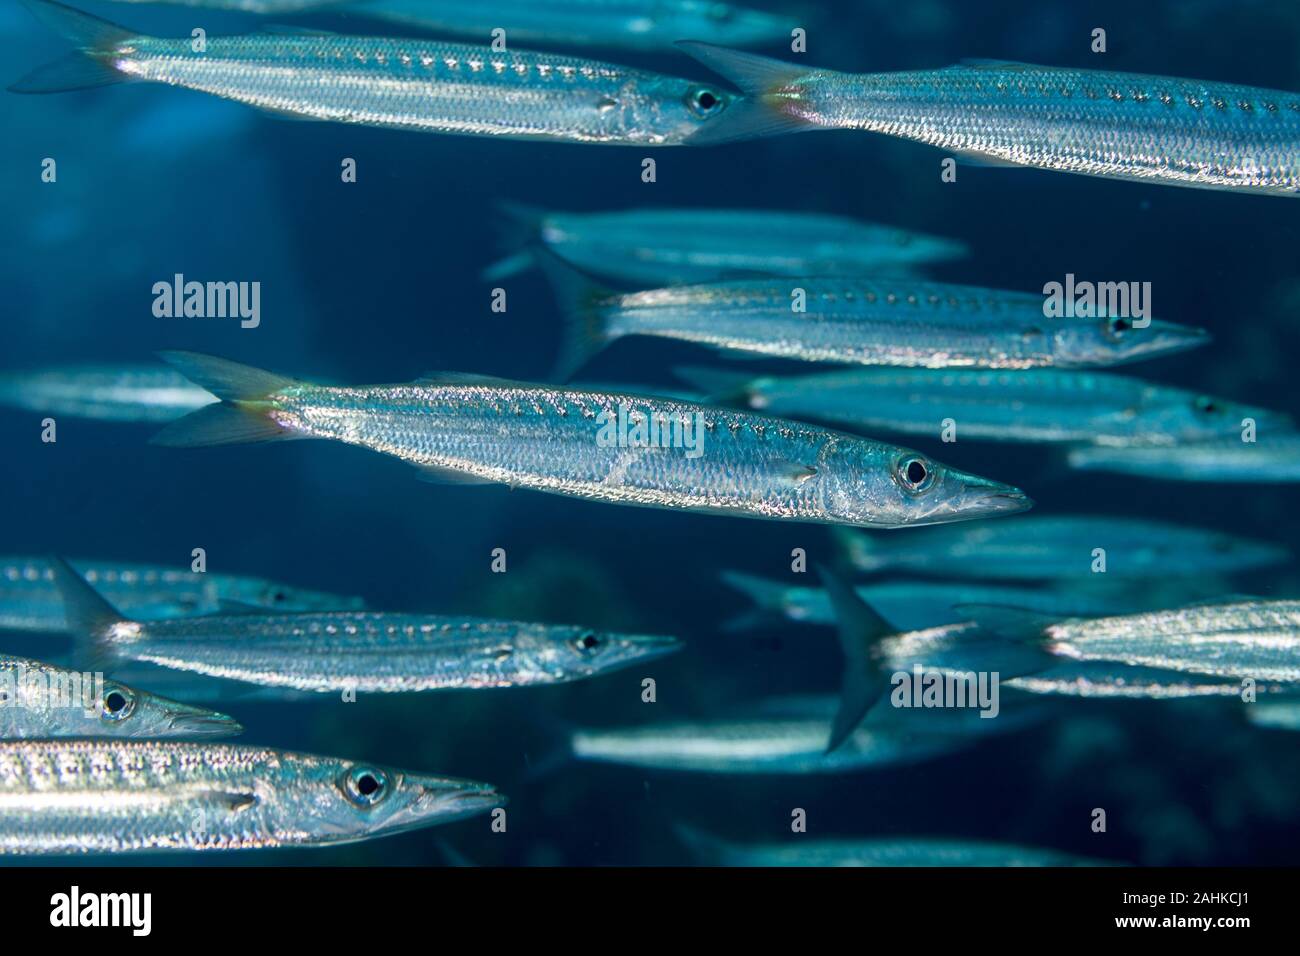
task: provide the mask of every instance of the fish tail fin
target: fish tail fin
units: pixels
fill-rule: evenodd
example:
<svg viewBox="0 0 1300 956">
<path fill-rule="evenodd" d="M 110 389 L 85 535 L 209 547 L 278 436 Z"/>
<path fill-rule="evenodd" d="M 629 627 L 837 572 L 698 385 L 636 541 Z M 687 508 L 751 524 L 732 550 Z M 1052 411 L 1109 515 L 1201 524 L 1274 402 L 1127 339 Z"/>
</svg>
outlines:
<svg viewBox="0 0 1300 956">
<path fill-rule="evenodd" d="M 76 643 L 78 658 L 89 665 L 111 659 L 113 655 L 109 632 L 112 627 L 129 621 L 101 595 L 62 557 L 52 555 L 48 560 L 56 588 L 62 601 L 68 631 Z"/>
<path fill-rule="evenodd" d="M 756 390 L 757 382 L 752 375 L 742 371 L 696 367 L 679 367 L 672 370 L 675 376 L 703 393 L 708 402 L 734 404 L 755 408 Z"/>
<path fill-rule="evenodd" d="M 834 547 L 840 562 L 858 572 L 871 573 L 887 568 L 888 562 L 884 551 L 868 532 L 842 527 L 831 527 L 830 532 Z"/>
<path fill-rule="evenodd" d="M 114 48 L 137 34 L 118 25 L 52 0 L 22 0 L 25 6 L 44 24 L 77 47 L 77 51 L 37 68 L 7 88 L 10 92 L 31 94 L 62 92 L 103 86 L 125 81 L 128 77 L 112 66 L 110 55 Z"/>
<path fill-rule="evenodd" d="M 672 828 L 677 839 L 697 861 L 705 865 L 720 866 L 736 865 L 740 855 L 733 844 L 709 832 L 691 825 L 676 822 Z"/>
<path fill-rule="evenodd" d="M 733 633 L 785 620 L 780 604 L 781 585 L 751 574 L 740 572 L 724 571 L 719 574 L 722 582 L 751 601 L 754 606 L 750 609 L 732 617 L 722 624 L 723 630 Z"/>
<path fill-rule="evenodd" d="M 500 214 L 496 222 L 499 248 L 509 250 L 509 254 L 487 266 L 480 274 L 483 281 L 496 281 L 510 277 L 531 268 L 536 262 L 533 247 L 537 244 L 546 213 L 544 209 L 508 200 L 497 202 L 496 207 Z"/>
<path fill-rule="evenodd" d="M 557 381 L 567 381 L 611 340 L 602 302 L 610 293 L 585 274 L 549 251 L 539 248 L 535 256 L 553 287 L 563 315 L 565 324 L 559 357 L 552 378 Z"/>
<path fill-rule="evenodd" d="M 193 382 L 221 399 L 221 403 L 205 406 L 168 425 L 150 439 L 153 444 L 171 447 L 197 447 L 281 440 L 298 437 L 268 417 L 268 398 L 293 384 L 293 380 L 252 367 L 214 357 L 183 351 L 160 352 L 160 357 Z"/>
<path fill-rule="evenodd" d="M 881 641 L 895 631 L 878 613 L 865 602 L 841 575 L 819 565 L 817 570 L 830 599 L 838 626 L 840 642 L 846 659 L 839 706 L 834 718 L 826 750 L 828 755 L 844 743 L 869 711 L 884 694 L 890 682 Z"/>
<path fill-rule="evenodd" d="M 1042 645 L 1048 641 L 1046 628 L 1060 620 L 1028 609 L 1008 606 L 971 604 L 961 604 L 954 607 L 957 612 L 974 622 L 982 629 L 1014 642 L 1031 645 Z"/>
<path fill-rule="evenodd" d="M 718 117 L 705 124 L 686 141 L 690 145 L 707 145 L 808 130 L 816 127 L 803 118 L 787 113 L 782 107 L 781 92 L 797 85 L 809 72 L 804 66 L 696 41 L 677 41 L 676 46 L 705 66 L 737 86 L 745 96 L 729 103 Z"/>
</svg>

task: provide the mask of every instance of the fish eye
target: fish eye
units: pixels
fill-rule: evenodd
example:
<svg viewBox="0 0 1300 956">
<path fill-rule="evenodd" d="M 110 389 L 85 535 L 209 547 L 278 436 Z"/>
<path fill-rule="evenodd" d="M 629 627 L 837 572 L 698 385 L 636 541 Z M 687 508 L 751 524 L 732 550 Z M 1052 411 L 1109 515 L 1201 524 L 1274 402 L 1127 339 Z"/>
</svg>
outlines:
<svg viewBox="0 0 1300 956">
<path fill-rule="evenodd" d="M 689 109 L 697 116 L 701 118 L 706 118 L 719 110 L 723 104 L 723 99 L 721 95 L 706 87 L 693 87 L 687 92 L 686 103 Z"/>
<path fill-rule="evenodd" d="M 1108 338 L 1115 341 L 1122 339 L 1126 333 L 1132 329 L 1132 321 L 1123 317 L 1111 317 L 1106 319 L 1105 332 Z"/>
<path fill-rule="evenodd" d="M 101 706 L 101 716 L 105 719 L 113 722 L 124 720 L 133 713 L 135 706 L 135 695 L 124 687 L 115 687 L 104 694 Z"/>
<path fill-rule="evenodd" d="M 269 596 L 270 602 L 275 605 L 281 604 L 288 600 L 288 595 L 285 590 L 278 588 L 272 591 Z"/>
<path fill-rule="evenodd" d="M 1202 395 L 1197 397 L 1194 402 L 1194 407 L 1197 412 L 1207 415 L 1218 415 L 1224 410 L 1215 399 L 1209 396 Z"/>
<path fill-rule="evenodd" d="M 381 802 L 387 795 L 390 789 L 389 775 L 379 768 L 358 766 L 346 772 L 343 781 L 343 790 L 348 799 L 358 807 L 369 808 Z"/>
<path fill-rule="evenodd" d="M 895 478 L 902 487 L 911 492 L 917 493 L 928 489 L 934 482 L 933 470 L 926 461 L 918 456 L 910 456 L 899 461 L 895 469 Z"/>
<path fill-rule="evenodd" d="M 581 653 L 589 653 L 594 651 L 600 647 L 603 642 L 600 636 L 594 632 L 587 631 L 582 633 L 574 639 L 572 643 L 575 649 Z"/>
</svg>

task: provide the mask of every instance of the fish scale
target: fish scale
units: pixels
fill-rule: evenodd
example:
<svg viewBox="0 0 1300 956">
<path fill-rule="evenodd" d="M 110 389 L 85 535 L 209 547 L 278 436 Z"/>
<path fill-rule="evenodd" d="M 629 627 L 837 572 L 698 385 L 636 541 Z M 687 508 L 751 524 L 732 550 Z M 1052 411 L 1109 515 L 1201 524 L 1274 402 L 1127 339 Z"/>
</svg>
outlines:
<svg viewBox="0 0 1300 956">
<path fill-rule="evenodd" d="M 490 786 L 469 781 L 415 774 L 338 759 L 245 746 L 186 742 L 69 740 L 0 742 L 0 854 L 123 852 L 168 849 L 246 849 L 296 845 L 331 845 L 461 818 L 505 802 Z M 381 800 L 364 800 L 350 784 L 357 774 L 368 774 L 382 789 Z"/>
</svg>

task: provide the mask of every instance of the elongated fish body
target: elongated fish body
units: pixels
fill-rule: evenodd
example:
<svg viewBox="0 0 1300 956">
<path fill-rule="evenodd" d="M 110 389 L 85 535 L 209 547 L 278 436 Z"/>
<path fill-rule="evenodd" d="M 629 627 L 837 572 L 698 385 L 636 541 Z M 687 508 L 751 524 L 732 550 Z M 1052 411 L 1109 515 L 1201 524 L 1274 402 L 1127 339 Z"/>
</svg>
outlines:
<svg viewBox="0 0 1300 956">
<path fill-rule="evenodd" d="M 1047 625 L 1038 633 L 1045 647 L 1053 654 L 1079 661 L 1108 661 L 1212 676 L 1263 681 L 1300 682 L 1300 600 L 1251 600 L 1191 606 L 1185 608 L 1097 619 L 1073 619 Z"/>
<path fill-rule="evenodd" d="M 965 621 L 959 606 L 973 604 L 1011 606 L 1058 616 L 1099 616 L 1151 609 L 1170 596 L 1168 585 L 1152 591 L 1149 586 L 1137 587 L 1132 582 L 1083 580 L 1052 585 L 988 584 L 966 581 L 921 580 L 903 579 L 857 585 L 856 592 L 891 625 L 901 631 L 937 627 Z M 785 620 L 827 626 L 835 622 L 831 601 L 825 589 L 789 584 L 726 571 L 722 579 L 754 601 L 757 609 L 768 612 L 775 621 Z M 1208 593 L 1204 588 L 1173 589 L 1189 598 Z M 761 623 L 764 617 L 749 615 L 743 621 Z"/>
<path fill-rule="evenodd" d="M 1126 664 L 1109 661 L 1063 661 L 1033 674 L 1024 675 L 1002 682 L 1001 687 L 1035 694 L 1104 699 L 1170 700 L 1209 697 L 1240 697 L 1245 689 L 1242 680 Z M 1283 684 L 1263 685 L 1256 683 L 1253 689 L 1262 694 L 1283 693 L 1289 685 Z"/>
<path fill-rule="evenodd" d="M 0 742 L 0 854 L 59 854 L 120 853 L 157 850 L 222 850 L 337 845 L 456 820 L 502 805 L 505 800 L 487 784 L 413 773 L 353 761 L 246 746 L 189 742 L 68 740 Z"/>
<path fill-rule="evenodd" d="M 240 734 L 242 728 L 235 720 L 223 714 L 185 704 L 127 686 L 115 680 L 105 680 L 102 674 L 79 672 L 22 657 L 0 654 L 0 740 L 77 737 L 112 738 L 164 738 L 209 737 Z"/>
<path fill-rule="evenodd" d="M 348 6 L 350 12 L 428 30 L 488 41 L 494 29 L 504 29 L 508 42 L 518 42 L 662 51 L 683 38 L 706 36 L 728 46 L 749 46 L 789 39 L 791 29 L 798 25 L 794 20 L 760 10 L 712 0 L 353 0 Z"/>
<path fill-rule="evenodd" d="M 1105 549 L 1107 577 L 1159 577 L 1234 573 L 1284 563 L 1290 552 L 1278 545 L 1204 529 L 1130 517 L 1077 515 L 1073 516 L 1032 516 L 1009 522 L 919 532 L 903 540 L 883 540 L 859 534 L 842 533 L 839 537 L 853 566 L 864 572 L 890 571 L 991 580 L 1044 580 L 1057 579 L 1094 580 L 1095 548 Z"/>
<path fill-rule="evenodd" d="M 1243 442 L 1240 435 L 1226 439 L 1165 447 L 1119 448 L 1076 448 L 1069 450 L 1068 461 L 1070 466 L 1081 470 L 1100 471 L 1173 481 L 1257 484 L 1279 484 L 1300 481 L 1300 434 L 1289 432 L 1258 433 L 1254 442 Z"/>
<path fill-rule="evenodd" d="M 401 129 L 525 139 L 646 146 L 680 145 L 725 111 L 735 96 L 711 85 L 579 58 L 431 41 L 314 34 L 208 37 L 204 52 L 194 52 L 191 38 L 167 39 L 137 35 L 49 0 L 26 0 L 35 13 L 67 36 L 106 71 L 104 81 L 135 79 L 185 87 L 294 117 Z M 45 92 L 68 87 L 74 82 L 46 69 L 13 86 L 17 92 Z"/>
<path fill-rule="evenodd" d="M 329 438 L 393 455 L 441 476 L 500 483 L 586 499 L 714 514 L 887 527 L 943 522 L 1023 510 L 1030 505 L 1020 490 L 956 471 L 898 447 L 782 420 L 661 398 L 447 376 L 406 385 L 334 387 L 297 383 L 218 359 L 186 353 L 167 353 L 167 360 L 227 401 L 171 425 L 154 440 L 164 444 L 189 445 L 288 437 Z"/>
<path fill-rule="evenodd" d="M 355 609 L 363 606 L 361 599 L 298 588 L 261 578 L 141 564 L 122 564 L 80 559 L 71 561 L 75 569 L 114 606 L 137 619 L 153 619 L 217 613 L 225 602 L 288 610 L 333 609 Z M 63 605 L 47 558 L 6 556 L 0 558 L 0 629 L 59 632 L 68 628 Z"/>
<path fill-rule="evenodd" d="M 1204 331 L 1155 320 L 1137 329 L 1127 319 L 1102 317 L 1045 317 L 1043 296 L 903 278 L 855 278 L 801 277 L 734 280 L 623 293 L 596 289 L 552 263 L 546 266 L 570 321 L 570 360 L 574 368 L 609 342 L 625 336 L 647 336 L 688 342 L 723 351 L 810 362 L 931 368 L 1023 369 L 1045 367 L 1068 368 L 1116 365 L 1196 347 L 1209 341 Z"/>
<path fill-rule="evenodd" d="M 679 838 L 712 865 L 751 867 L 1041 867 L 1106 865 L 1100 862 L 1047 849 L 991 842 L 932 837 L 886 838 L 859 840 L 839 839 L 743 844 L 727 842 L 691 828 L 678 827 Z"/>
<path fill-rule="evenodd" d="M 578 627 L 370 612 L 327 612 L 294 614 L 231 615 L 116 625 L 100 644 L 121 657 L 168 668 L 259 685 L 305 691 L 395 693 L 445 689 L 468 689 L 541 685 L 576 681 L 674 651 L 681 646 L 674 638 L 607 634 Z"/>
<path fill-rule="evenodd" d="M 321 11 L 331 7 L 337 7 L 357 0 L 113 0 L 120 3 L 152 4 L 161 3 L 203 9 L 226 10 L 265 15 L 278 15 Z"/>
<path fill-rule="evenodd" d="M 613 730 L 578 730 L 570 736 L 571 753 L 579 760 L 689 773 L 800 775 L 841 773 L 922 762 L 978 742 L 982 731 L 992 735 L 1006 722 L 997 719 L 981 721 L 989 727 L 976 727 L 980 721 L 954 721 L 951 714 L 929 711 L 908 722 L 875 723 L 874 718 L 854 731 L 842 745 L 828 754 L 826 748 L 830 719 L 757 719 L 721 722 L 661 724 Z"/>
<path fill-rule="evenodd" d="M 966 246 L 957 241 L 833 215 L 767 210 L 669 208 L 583 213 L 512 210 L 514 219 L 526 227 L 521 239 L 542 242 L 549 250 L 580 270 L 641 287 L 716 281 L 746 275 L 832 276 L 904 271 L 966 256 Z"/>
<path fill-rule="evenodd" d="M 472 618 L 366 612 L 248 613 L 145 622 L 125 619 L 65 562 L 57 561 L 52 569 L 68 613 L 70 631 L 98 654 L 206 676 L 295 691 L 337 692 L 346 690 L 383 693 L 553 684 L 578 680 L 677 650 L 681 643 L 674 638 L 607 633 L 574 626 L 530 624 Z"/>
<path fill-rule="evenodd" d="M 212 396 L 188 381 L 173 369 L 154 366 L 70 366 L 58 368 L 0 373 L 0 403 L 26 410 L 57 415 L 120 422 L 166 422 L 213 402 Z"/>
<path fill-rule="evenodd" d="M 1289 415 L 1117 374 L 1051 369 L 1009 371 L 872 368 L 825 372 L 815 375 L 747 377 L 740 374 L 690 369 L 678 373 L 714 396 L 775 415 L 823 421 L 856 428 L 941 438 L 948 421 L 955 423 L 958 438 L 993 441 L 1079 443 L 1119 447 L 1171 445 L 1240 435 L 1242 418 L 1253 418 L 1261 428 L 1293 428 Z"/>
<path fill-rule="evenodd" d="M 1115 72 L 1057 68 L 1016 63 L 982 62 L 933 70 L 858 75 L 816 70 L 691 43 L 686 51 L 735 82 L 754 99 L 756 115 L 734 118 L 730 132 L 719 126 L 716 135 L 733 137 L 810 128 L 863 129 L 902 137 L 982 160 L 1116 179 L 1287 196 L 1300 193 L 1300 94 L 1218 82 Z"/>
</svg>

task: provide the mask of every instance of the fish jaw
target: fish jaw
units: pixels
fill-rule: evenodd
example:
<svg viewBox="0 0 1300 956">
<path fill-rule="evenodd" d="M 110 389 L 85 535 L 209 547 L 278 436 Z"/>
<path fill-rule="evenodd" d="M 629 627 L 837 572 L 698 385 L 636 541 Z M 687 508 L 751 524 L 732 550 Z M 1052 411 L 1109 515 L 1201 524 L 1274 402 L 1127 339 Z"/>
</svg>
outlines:
<svg viewBox="0 0 1300 956">
<path fill-rule="evenodd" d="M 414 798 L 408 806 L 385 823 L 382 829 L 384 833 L 398 832 L 468 818 L 505 806 L 508 800 L 491 785 L 463 779 L 407 774 L 403 785 L 414 788 Z"/>
<path fill-rule="evenodd" d="M 245 728 L 233 717 L 220 713 L 171 701 L 161 714 L 161 725 L 158 729 L 159 736 L 166 737 L 199 738 L 214 738 L 234 736 L 241 734 Z"/>
<path fill-rule="evenodd" d="M 907 527 L 940 524 L 1002 516 L 1024 512 L 1033 507 L 1033 501 L 1019 488 L 989 479 L 956 471 L 947 471 L 939 481 L 940 491 L 935 497 L 936 507 L 906 522 Z"/>
</svg>

